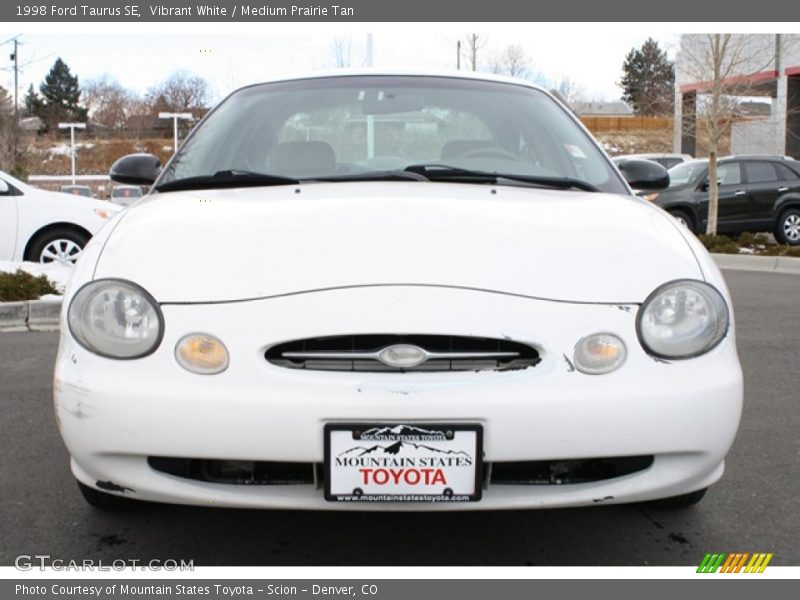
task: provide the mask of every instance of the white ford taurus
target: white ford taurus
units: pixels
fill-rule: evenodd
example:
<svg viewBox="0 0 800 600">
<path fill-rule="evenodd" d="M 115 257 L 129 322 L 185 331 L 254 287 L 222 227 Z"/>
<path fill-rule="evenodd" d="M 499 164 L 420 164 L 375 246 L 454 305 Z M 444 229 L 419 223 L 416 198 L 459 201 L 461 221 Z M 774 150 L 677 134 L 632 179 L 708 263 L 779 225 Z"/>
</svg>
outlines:
<svg viewBox="0 0 800 600">
<path fill-rule="evenodd" d="M 668 214 L 630 193 L 667 185 L 666 171 L 650 162 L 627 161 L 623 178 L 572 114 L 548 93 L 526 83 L 486 77 L 363 73 L 302 78 L 247 87 L 232 94 L 203 120 L 163 170 L 154 156 L 134 154 L 115 163 L 111 178 L 127 185 L 154 183 L 152 193 L 104 229 L 84 250 L 66 297 L 54 386 L 57 417 L 83 495 L 94 505 L 111 508 L 134 500 L 237 507 L 427 510 L 555 507 L 658 500 L 680 507 L 695 503 L 720 476 L 739 423 L 743 380 L 736 352 L 730 299 L 721 274 L 699 243 Z"/>
</svg>

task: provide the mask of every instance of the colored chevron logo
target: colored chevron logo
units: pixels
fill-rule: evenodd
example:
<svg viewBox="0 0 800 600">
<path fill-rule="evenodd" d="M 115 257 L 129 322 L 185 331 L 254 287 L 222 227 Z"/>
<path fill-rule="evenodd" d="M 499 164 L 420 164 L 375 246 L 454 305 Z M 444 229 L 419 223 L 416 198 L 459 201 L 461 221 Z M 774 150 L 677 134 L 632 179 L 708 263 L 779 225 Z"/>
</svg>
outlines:
<svg viewBox="0 0 800 600">
<path fill-rule="evenodd" d="M 773 553 L 707 553 L 697 569 L 696 573 L 763 573 L 773 557 Z"/>
</svg>

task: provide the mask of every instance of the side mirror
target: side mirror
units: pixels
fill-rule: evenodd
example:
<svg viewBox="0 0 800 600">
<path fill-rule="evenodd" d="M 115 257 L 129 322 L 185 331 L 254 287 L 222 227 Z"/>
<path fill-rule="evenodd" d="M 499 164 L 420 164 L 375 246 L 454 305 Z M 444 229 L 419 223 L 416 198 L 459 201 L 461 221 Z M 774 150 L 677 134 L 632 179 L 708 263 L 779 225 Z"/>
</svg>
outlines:
<svg viewBox="0 0 800 600">
<path fill-rule="evenodd" d="M 658 163 L 652 161 L 637 159 L 630 159 L 622 162 L 618 167 L 623 176 L 632 188 L 638 190 L 661 190 L 667 188 L 670 182 L 670 178 L 666 169 Z"/>
<path fill-rule="evenodd" d="M 0 195 L 2 195 L 7 194 L 10 190 L 10 188 L 7 182 L 1 179 L 0 180 Z"/>
<path fill-rule="evenodd" d="M 140 153 L 142 154 L 135 154 L 127 155 L 119 159 L 112 165 L 109 175 L 111 180 L 122 184 L 143 185 L 151 185 L 157 178 L 160 173 L 161 167 L 161 163 L 159 158 L 151 154 Z"/>
</svg>

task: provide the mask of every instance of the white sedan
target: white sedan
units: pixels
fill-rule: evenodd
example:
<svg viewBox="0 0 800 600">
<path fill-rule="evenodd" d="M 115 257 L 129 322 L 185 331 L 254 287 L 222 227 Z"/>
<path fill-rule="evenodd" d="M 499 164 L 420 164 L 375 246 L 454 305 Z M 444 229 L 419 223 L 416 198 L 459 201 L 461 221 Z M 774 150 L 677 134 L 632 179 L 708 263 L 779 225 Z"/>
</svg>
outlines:
<svg viewBox="0 0 800 600">
<path fill-rule="evenodd" d="M 471 74 L 415 75 L 356 73 L 314 76 L 251 86 L 231 94 L 201 122 L 163 170 L 154 155 L 130 155 L 112 166 L 111 178 L 124 184 L 154 184 L 153 191 L 100 233 L 79 263 L 67 293 L 55 377 L 55 404 L 60 430 L 71 456 L 71 469 L 86 500 L 98 507 L 117 507 L 137 501 L 253 508 L 404 510 L 546 508 L 660 500 L 672 506 L 693 505 L 720 476 L 739 423 L 743 391 L 729 295 L 720 272 L 702 246 L 666 213 L 630 192 L 667 186 L 665 169 L 649 161 L 628 161 L 620 173 L 573 115 L 552 96 L 529 83 Z"/>
<path fill-rule="evenodd" d="M 122 209 L 107 202 L 79 196 L 47 191 L 32 187 L 5 173 L 0 172 L 0 260 L 74 264 L 90 238 L 99 231 L 109 218 Z"/>
</svg>

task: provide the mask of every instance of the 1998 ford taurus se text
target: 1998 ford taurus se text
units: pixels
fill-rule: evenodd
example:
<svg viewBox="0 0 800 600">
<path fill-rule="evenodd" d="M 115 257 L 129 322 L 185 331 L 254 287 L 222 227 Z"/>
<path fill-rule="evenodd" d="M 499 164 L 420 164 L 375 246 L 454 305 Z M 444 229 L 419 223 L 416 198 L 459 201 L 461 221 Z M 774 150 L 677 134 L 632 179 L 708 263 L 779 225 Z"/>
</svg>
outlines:
<svg viewBox="0 0 800 600">
<path fill-rule="evenodd" d="M 125 184 L 154 184 L 151 194 L 117 217 L 86 247 L 66 296 L 55 384 L 55 407 L 74 473 L 88 502 L 109 507 L 135 500 L 240 507 L 425 510 L 554 507 L 667 499 L 673 505 L 691 505 L 720 477 L 741 413 L 742 386 L 728 293 L 720 273 L 699 243 L 668 214 L 631 194 L 630 186 L 649 190 L 667 185 L 669 177 L 660 165 L 632 160 L 623 165 L 626 181 L 571 113 L 549 94 L 526 83 L 481 76 L 372 74 L 362 73 L 303 78 L 252 86 L 233 93 L 205 118 L 163 170 L 154 156 L 132 154 L 112 167 L 112 179 Z"/>
</svg>

